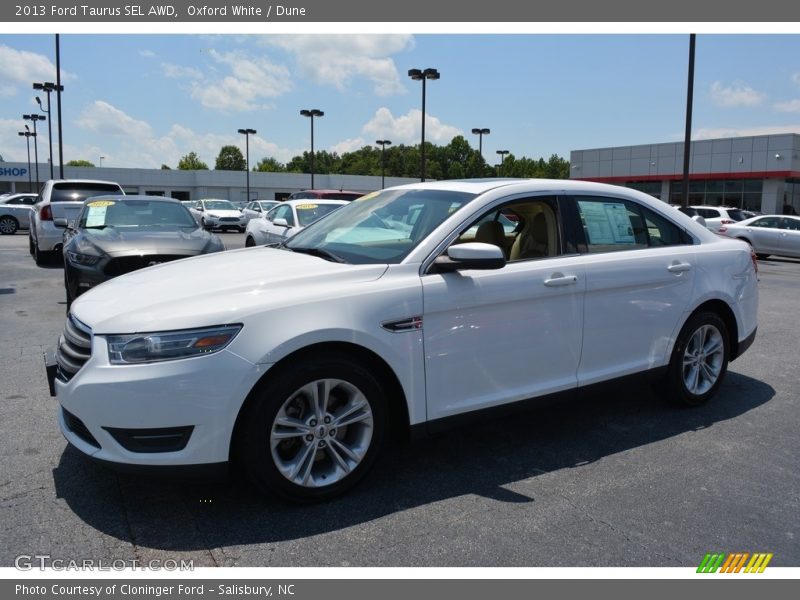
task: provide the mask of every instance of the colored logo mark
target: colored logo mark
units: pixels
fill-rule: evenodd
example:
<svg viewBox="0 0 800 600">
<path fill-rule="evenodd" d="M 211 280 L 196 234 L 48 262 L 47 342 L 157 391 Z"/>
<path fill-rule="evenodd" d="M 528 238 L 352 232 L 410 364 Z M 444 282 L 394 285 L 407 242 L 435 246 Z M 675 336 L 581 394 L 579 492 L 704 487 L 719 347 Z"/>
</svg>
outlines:
<svg viewBox="0 0 800 600">
<path fill-rule="evenodd" d="M 707 553 L 704 557 L 696 571 L 698 573 L 715 573 L 718 571 L 721 573 L 763 573 L 766 568 L 773 557 L 773 553 L 752 553 Z"/>
</svg>

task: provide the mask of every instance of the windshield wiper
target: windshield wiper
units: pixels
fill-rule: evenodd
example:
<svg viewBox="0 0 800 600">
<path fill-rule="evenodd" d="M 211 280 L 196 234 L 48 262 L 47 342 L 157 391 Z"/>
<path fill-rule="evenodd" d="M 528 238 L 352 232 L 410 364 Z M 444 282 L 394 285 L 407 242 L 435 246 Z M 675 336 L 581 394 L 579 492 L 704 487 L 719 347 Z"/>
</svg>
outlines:
<svg viewBox="0 0 800 600">
<path fill-rule="evenodd" d="M 113 227 L 115 226 L 108 224 L 103 225 L 85 226 L 84 225 L 84 229 L 104 229 L 108 227 L 114 228 Z"/>
<path fill-rule="evenodd" d="M 343 263 L 347 262 L 343 258 L 325 249 L 312 247 L 308 248 L 300 247 L 294 247 L 282 246 L 294 252 L 307 254 L 319 257 L 332 262 Z"/>
</svg>

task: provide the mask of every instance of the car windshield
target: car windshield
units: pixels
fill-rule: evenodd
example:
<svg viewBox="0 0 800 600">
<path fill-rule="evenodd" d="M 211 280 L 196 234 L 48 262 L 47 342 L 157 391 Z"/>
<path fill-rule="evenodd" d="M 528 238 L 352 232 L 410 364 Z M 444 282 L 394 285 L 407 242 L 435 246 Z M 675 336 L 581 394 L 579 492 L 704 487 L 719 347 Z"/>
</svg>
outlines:
<svg viewBox="0 0 800 600">
<path fill-rule="evenodd" d="M 67 201 L 74 202 L 82 202 L 89 197 L 112 193 L 115 194 L 123 193 L 119 186 L 113 184 L 91 183 L 64 183 L 54 185 L 50 198 L 50 202 L 63 202 Z"/>
<path fill-rule="evenodd" d="M 312 202 L 297 204 L 295 207 L 300 227 L 305 227 L 342 206 L 339 204 L 319 204 Z"/>
<path fill-rule="evenodd" d="M 182 205 L 176 202 L 137 200 L 90 200 L 85 206 L 79 220 L 79 227 L 86 228 L 103 228 L 107 227 L 122 228 L 197 228 L 197 223 L 187 209 Z"/>
<path fill-rule="evenodd" d="M 363 196 L 303 230 L 286 243 L 286 248 L 297 251 L 311 251 L 333 255 L 349 263 L 358 264 L 399 263 L 443 221 L 474 198 L 474 194 L 450 191 L 409 189 L 390 189 Z"/>
<path fill-rule="evenodd" d="M 208 210 L 238 210 L 230 201 L 224 200 L 209 200 L 204 202 L 205 209 Z"/>
</svg>

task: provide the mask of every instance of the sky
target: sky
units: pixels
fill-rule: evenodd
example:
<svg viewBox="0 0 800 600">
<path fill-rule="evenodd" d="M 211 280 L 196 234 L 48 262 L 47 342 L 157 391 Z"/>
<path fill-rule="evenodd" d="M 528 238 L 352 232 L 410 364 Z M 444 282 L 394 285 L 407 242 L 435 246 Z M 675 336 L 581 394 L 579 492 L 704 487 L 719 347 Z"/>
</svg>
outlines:
<svg viewBox="0 0 800 600">
<path fill-rule="evenodd" d="M 497 149 L 508 149 L 517 157 L 568 157 L 571 150 L 683 140 L 684 133 L 689 35 L 685 34 L 409 34 L 169 34 L 89 35 L 61 34 L 62 97 L 65 162 L 81 158 L 107 167 L 159 168 L 163 163 L 175 169 L 180 158 L 193 150 L 212 168 L 222 145 L 246 146 L 240 127 L 258 130 L 250 139 L 250 165 L 267 156 L 284 162 L 310 148 L 310 120 L 300 115 L 300 109 L 318 108 L 326 114 L 314 120 L 315 149 L 344 153 L 385 138 L 396 144 L 417 144 L 420 138 L 422 85 L 406 76 L 409 68 L 437 68 L 442 78 L 427 83 L 426 140 L 441 145 L 462 134 L 477 149 L 478 139 L 471 128 L 489 128 L 491 133 L 483 137 L 483 155 L 489 164 L 498 163 Z M 698 34 L 696 52 L 693 133 L 695 139 L 800 131 L 800 34 Z M 27 161 L 22 114 L 38 111 L 31 82 L 55 81 L 55 35 L 33 34 L 0 34 L 0 153 L 6 161 Z M 46 145 L 39 143 L 40 162 L 46 162 Z"/>
</svg>

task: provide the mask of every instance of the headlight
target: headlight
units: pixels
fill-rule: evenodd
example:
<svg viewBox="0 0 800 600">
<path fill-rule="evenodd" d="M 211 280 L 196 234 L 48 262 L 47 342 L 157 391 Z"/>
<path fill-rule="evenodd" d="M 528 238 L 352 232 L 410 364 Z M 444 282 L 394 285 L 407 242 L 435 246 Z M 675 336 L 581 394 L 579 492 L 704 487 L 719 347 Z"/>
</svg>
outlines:
<svg viewBox="0 0 800 600">
<path fill-rule="evenodd" d="M 213 219 L 217 219 L 218 217 L 218 215 L 210 213 L 208 213 L 207 216 Z"/>
<path fill-rule="evenodd" d="M 91 266 L 96 264 L 100 260 L 99 256 L 80 253 L 72 251 L 67 252 L 70 261 L 76 264 L 87 266 Z"/>
<path fill-rule="evenodd" d="M 238 324 L 234 325 L 189 330 L 123 335 L 115 335 L 107 336 L 109 358 L 110 364 L 126 364 L 147 363 L 181 359 L 190 357 L 215 353 L 225 348 L 236 336 L 243 326 Z"/>
</svg>

